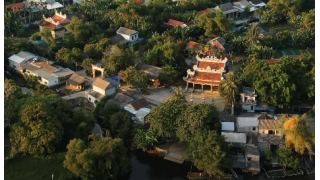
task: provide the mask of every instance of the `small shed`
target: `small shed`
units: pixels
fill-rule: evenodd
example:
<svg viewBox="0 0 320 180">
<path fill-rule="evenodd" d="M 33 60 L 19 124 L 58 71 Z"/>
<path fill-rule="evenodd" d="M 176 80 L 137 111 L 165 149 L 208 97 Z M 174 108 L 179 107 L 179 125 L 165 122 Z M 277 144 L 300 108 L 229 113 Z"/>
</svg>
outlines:
<svg viewBox="0 0 320 180">
<path fill-rule="evenodd" d="M 147 116 L 151 111 L 151 109 L 147 108 L 143 108 L 139 109 L 135 115 L 135 122 L 142 124 L 146 123 L 145 122 L 145 120 Z"/>
<path fill-rule="evenodd" d="M 260 172 L 260 164 L 259 162 L 260 158 L 260 154 L 257 146 L 249 144 L 247 145 L 246 145 L 244 150 L 245 156 L 246 165 L 249 172 L 256 174 Z"/>
<path fill-rule="evenodd" d="M 86 79 L 86 78 L 75 73 L 74 74 L 73 73 L 69 79 L 68 79 L 66 83 L 67 85 L 75 87 L 79 89 L 83 89 L 86 81 L 90 80 L 88 79 Z"/>
<path fill-rule="evenodd" d="M 238 133 L 239 132 L 243 133 L 247 133 L 251 132 L 254 133 L 258 133 L 258 128 L 259 126 L 257 117 L 256 116 L 254 117 L 238 117 L 236 123 Z"/>
<path fill-rule="evenodd" d="M 139 109 L 143 107 L 148 105 L 148 101 L 144 98 L 142 98 L 126 105 L 124 108 L 126 110 L 134 114 L 136 114 Z"/>
<path fill-rule="evenodd" d="M 235 127 L 234 122 L 221 122 L 222 123 L 222 127 L 221 130 L 223 131 L 227 131 L 234 132 L 235 129 L 234 125 Z"/>
<path fill-rule="evenodd" d="M 149 75 L 150 78 L 154 80 L 158 79 L 159 75 L 161 71 L 161 68 L 154 66 L 142 63 L 136 63 L 135 65 L 135 69 L 138 70 L 142 70 Z"/>
</svg>

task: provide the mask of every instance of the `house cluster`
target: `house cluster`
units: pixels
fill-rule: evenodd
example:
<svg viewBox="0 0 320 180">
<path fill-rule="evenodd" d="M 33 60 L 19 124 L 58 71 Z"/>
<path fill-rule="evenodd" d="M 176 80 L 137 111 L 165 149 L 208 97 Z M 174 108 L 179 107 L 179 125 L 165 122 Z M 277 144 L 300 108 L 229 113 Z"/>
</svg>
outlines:
<svg viewBox="0 0 320 180">
<path fill-rule="evenodd" d="M 272 150 L 286 146 L 283 136 L 277 129 L 279 125 L 279 121 L 278 118 L 283 115 L 267 114 L 248 114 L 248 113 L 237 117 L 224 115 L 220 117 L 222 125 L 222 130 L 221 134 L 225 137 L 225 141 L 232 144 L 234 152 L 232 157 L 234 161 L 234 168 L 241 168 L 245 172 L 251 172 L 255 174 L 260 172 L 260 166 L 259 159 L 260 153 L 262 153 L 266 150 Z"/>
<path fill-rule="evenodd" d="M 240 0 L 242 1 L 237 1 L 232 3 L 230 2 L 218 5 L 217 6 L 213 8 L 209 8 L 205 10 L 198 11 L 198 14 L 202 14 L 208 12 L 224 12 L 222 13 L 226 14 L 227 18 L 234 19 L 239 19 L 244 17 L 245 16 L 244 11 L 245 13 L 245 8 L 248 7 L 250 12 L 251 13 L 252 13 L 258 9 L 256 8 L 264 8 L 266 4 L 261 0 L 253 0 L 249 1 L 245 0 Z"/>
<path fill-rule="evenodd" d="M 9 57 L 9 66 L 16 69 L 18 71 L 29 76 L 36 76 L 38 79 L 39 83 L 40 83 L 48 87 L 52 87 L 57 85 L 60 84 L 65 83 L 74 72 L 68 68 L 64 68 L 55 64 L 55 63 L 45 58 L 38 56 L 26 51 L 20 51 L 20 52 Z"/>
<path fill-rule="evenodd" d="M 31 8 L 32 13 L 36 13 L 43 9 L 51 10 L 55 9 L 53 10 L 59 9 L 64 7 L 63 5 L 58 2 L 57 2 L 54 0 L 26 0 L 24 1 L 19 3 L 15 3 L 6 5 L 6 6 L 12 8 L 10 9 L 19 8 L 23 9 L 25 6 L 27 9 Z M 36 4 L 38 5 L 33 5 Z"/>
</svg>

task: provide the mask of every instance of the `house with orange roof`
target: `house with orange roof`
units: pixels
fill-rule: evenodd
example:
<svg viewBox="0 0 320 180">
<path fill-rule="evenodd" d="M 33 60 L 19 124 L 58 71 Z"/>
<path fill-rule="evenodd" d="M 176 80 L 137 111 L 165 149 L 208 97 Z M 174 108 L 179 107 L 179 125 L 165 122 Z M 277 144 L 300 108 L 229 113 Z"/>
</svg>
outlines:
<svg viewBox="0 0 320 180">
<path fill-rule="evenodd" d="M 211 11 L 208 9 L 204 10 L 203 10 L 196 12 L 199 14 L 203 14 L 206 13 Z"/>
<path fill-rule="evenodd" d="M 232 44 L 227 43 L 225 39 L 221 37 L 217 37 L 213 39 L 208 42 L 208 44 L 210 44 L 214 46 L 219 47 L 217 48 L 221 51 L 225 51 L 223 52 L 228 53 L 231 52 L 234 48 L 234 46 L 230 45 Z"/>
<path fill-rule="evenodd" d="M 201 85 L 203 90 L 204 85 L 212 87 L 211 88 L 211 92 L 214 86 L 219 86 L 219 84 L 224 77 L 223 76 L 226 71 L 226 64 L 228 60 L 226 57 L 224 59 L 220 59 L 215 56 L 215 54 L 210 51 L 208 51 L 203 53 L 202 52 L 198 52 L 196 56 L 197 64 L 193 66 L 193 71 L 189 69 L 187 71 L 187 76 L 182 78 L 187 82 L 187 86 L 186 89 L 188 89 L 189 85 L 189 84 L 193 84 L 193 90 L 196 84 Z"/>
<path fill-rule="evenodd" d="M 19 8 L 23 8 L 23 3 L 12 3 L 14 4 L 9 4 L 5 6 L 12 8 L 10 9 L 14 9 L 14 7 Z"/>
<path fill-rule="evenodd" d="M 73 32 L 65 27 L 69 24 L 71 20 L 67 16 L 66 14 L 59 13 L 56 11 L 55 10 L 55 15 L 52 17 L 47 18 L 44 16 L 43 15 L 43 19 L 39 24 L 39 28 L 40 32 L 42 31 L 44 27 L 47 27 L 51 29 L 52 36 L 55 38 L 62 38 L 65 34 L 69 34 Z"/>
<path fill-rule="evenodd" d="M 169 19 L 167 23 L 164 23 L 160 26 L 163 28 L 169 30 L 175 27 L 175 26 L 179 26 L 184 27 L 182 28 L 188 27 L 194 24 L 194 23 L 195 22 L 191 21 L 187 23 L 186 23 L 179 21 L 171 19 Z"/>
<path fill-rule="evenodd" d="M 201 46 L 205 46 L 203 44 L 192 41 L 190 41 L 187 46 L 185 50 L 189 52 L 193 49 L 198 47 Z"/>
</svg>

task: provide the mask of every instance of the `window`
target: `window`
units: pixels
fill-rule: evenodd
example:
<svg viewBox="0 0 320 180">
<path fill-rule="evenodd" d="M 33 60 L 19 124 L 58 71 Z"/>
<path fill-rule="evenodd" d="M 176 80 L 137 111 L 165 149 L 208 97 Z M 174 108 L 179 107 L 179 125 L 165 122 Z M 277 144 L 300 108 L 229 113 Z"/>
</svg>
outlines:
<svg viewBox="0 0 320 180">
<path fill-rule="evenodd" d="M 67 32 L 67 29 L 65 29 L 65 32 Z"/>
<path fill-rule="evenodd" d="M 89 98 L 88 98 L 90 102 L 91 100 L 90 96 Z"/>
<path fill-rule="evenodd" d="M 255 131 L 256 129 L 256 127 L 253 127 L 252 130 Z"/>
<path fill-rule="evenodd" d="M 274 130 L 270 130 L 269 129 L 268 134 L 275 134 Z"/>
<path fill-rule="evenodd" d="M 253 106 L 251 106 L 251 110 L 253 110 Z"/>
<path fill-rule="evenodd" d="M 132 37 L 132 41 L 134 39 L 133 35 Z"/>
<path fill-rule="evenodd" d="M 44 83 L 47 84 L 47 82 Z"/>
<path fill-rule="evenodd" d="M 250 161 L 253 159 L 250 157 L 248 157 L 247 160 Z"/>
</svg>

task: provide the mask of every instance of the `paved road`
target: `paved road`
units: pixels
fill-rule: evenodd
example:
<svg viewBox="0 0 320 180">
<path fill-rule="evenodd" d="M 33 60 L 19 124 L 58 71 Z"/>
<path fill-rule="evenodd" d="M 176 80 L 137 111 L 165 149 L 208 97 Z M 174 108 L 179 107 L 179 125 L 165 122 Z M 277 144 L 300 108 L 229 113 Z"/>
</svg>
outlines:
<svg viewBox="0 0 320 180">
<path fill-rule="evenodd" d="M 73 99 L 81 97 L 84 97 L 85 99 L 86 95 L 85 91 L 80 91 L 82 92 L 79 92 L 69 95 L 61 97 L 64 99 Z"/>
</svg>

